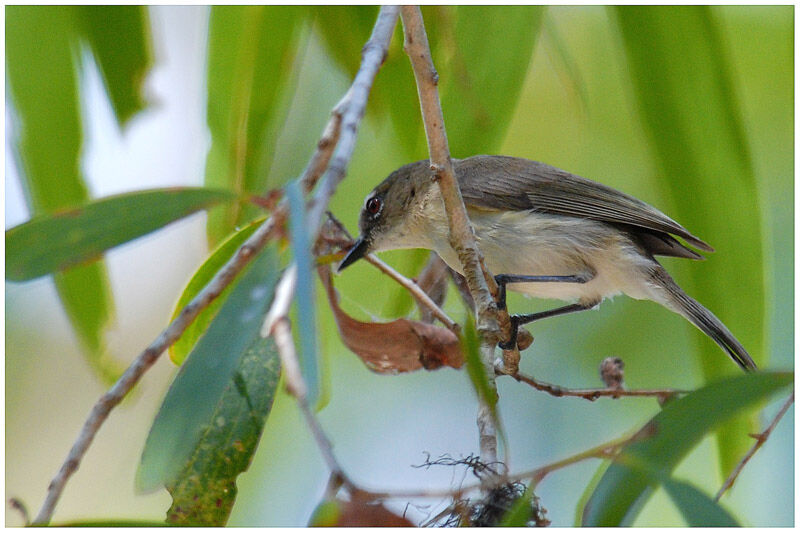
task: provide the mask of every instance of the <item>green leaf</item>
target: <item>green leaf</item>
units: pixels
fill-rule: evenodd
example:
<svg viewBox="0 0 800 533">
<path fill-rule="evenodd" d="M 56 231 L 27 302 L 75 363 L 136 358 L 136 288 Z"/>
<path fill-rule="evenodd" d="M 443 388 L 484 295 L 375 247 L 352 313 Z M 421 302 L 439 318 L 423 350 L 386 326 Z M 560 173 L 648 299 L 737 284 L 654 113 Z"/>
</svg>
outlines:
<svg viewBox="0 0 800 533">
<path fill-rule="evenodd" d="M 613 9 L 620 27 L 633 85 L 633 91 L 662 176 L 662 182 L 672 197 L 675 218 L 696 234 L 707 239 L 718 252 L 705 264 L 691 268 L 692 286 L 689 292 L 718 315 L 749 351 L 757 363 L 764 365 L 765 287 L 761 221 L 757 187 L 734 84 L 729 71 L 729 59 L 712 10 L 708 6 L 640 7 L 625 6 Z M 719 430 L 718 441 L 721 470 L 728 472 L 750 445 L 747 435 L 754 427 L 752 419 L 738 418 Z M 736 370 L 715 345 L 698 332 L 699 354 L 706 381 Z M 730 297 L 735 286 L 735 300 Z"/>
<path fill-rule="evenodd" d="M 248 468 L 272 406 L 280 375 L 280 360 L 272 338 L 264 339 L 258 338 L 250 346 L 241 359 L 232 379 L 220 398 L 201 438 L 195 447 L 191 458 L 175 482 L 166 485 L 174 501 L 167 514 L 167 521 L 171 524 L 220 526 L 226 524 L 237 494 L 236 477 Z"/>
<path fill-rule="evenodd" d="M 314 14 L 314 24 L 322 39 L 330 56 L 351 76 L 355 75 L 360 65 L 362 49 L 371 35 L 379 10 L 378 6 L 358 5 L 349 6 L 339 5 L 316 5 L 311 8 Z"/>
<path fill-rule="evenodd" d="M 403 32 L 396 31 L 391 42 L 386 61 L 375 81 L 368 105 L 368 111 L 373 113 L 388 109 L 394 131 L 408 159 L 417 160 L 429 157 L 428 153 L 415 80 L 408 58 L 403 48 Z M 454 8 L 447 6 L 425 6 L 421 9 L 436 68 L 442 68 L 437 46 L 439 37 L 447 26 L 447 16 Z M 448 124 L 446 114 L 444 123 Z"/>
<path fill-rule="evenodd" d="M 498 527 L 527 527 L 532 515 L 531 503 L 532 493 L 530 489 L 526 489 L 522 496 L 519 497 L 512 505 L 498 525 Z"/>
<path fill-rule="evenodd" d="M 212 141 L 206 164 L 205 184 L 211 187 L 229 189 L 241 195 L 263 193 L 269 185 L 281 185 L 269 182 L 269 169 L 278 132 L 286 113 L 298 69 L 291 69 L 298 45 L 298 29 L 308 13 L 307 8 L 300 6 L 214 6 L 211 10 L 209 30 L 207 118 Z M 261 213 L 256 208 L 231 205 L 212 210 L 209 215 L 207 230 L 210 243 L 214 245 L 240 225 L 248 222 Z"/>
<path fill-rule="evenodd" d="M 707 495 L 690 484 L 672 479 L 661 480 L 662 485 L 681 512 L 689 527 L 740 527 L 737 522 L 722 506 Z"/>
<path fill-rule="evenodd" d="M 128 193 L 108 197 L 91 202 L 82 207 L 39 216 L 6 232 L 6 277 L 13 281 L 24 281 L 98 259 L 104 251 L 156 230 L 171 222 L 217 203 L 237 198 L 233 193 L 199 188 L 168 188 Z"/>
<path fill-rule="evenodd" d="M 498 396 L 495 388 L 490 383 L 486 369 L 482 361 L 480 351 L 480 341 L 472 315 L 468 315 L 461 337 L 462 351 L 466 356 L 467 370 L 472 384 L 480 400 L 488 407 L 494 422 L 497 434 L 500 440 L 507 450 L 507 441 L 502 423 L 497 410 Z"/>
<path fill-rule="evenodd" d="M 91 47 L 104 81 L 118 123 L 122 126 L 135 114 L 143 109 L 146 104 L 143 93 L 145 78 L 153 63 L 152 47 L 147 6 L 80 6 L 75 8 L 77 18 L 83 21 L 82 32 Z"/>
<path fill-rule="evenodd" d="M 98 519 L 96 520 L 84 520 L 54 524 L 50 524 L 50 527 L 58 528 L 75 527 L 86 527 L 90 528 L 113 527 L 149 528 L 160 527 L 170 527 L 173 525 L 162 522 L 130 519 Z"/>
<path fill-rule="evenodd" d="M 164 400 L 148 436 L 137 473 L 137 488 L 148 492 L 164 484 L 173 495 L 173 503 L 168 519 L 181 524 L 221 525 L 226 521 L 235 497 L 235 481 L 238 474 L 247 468 L 270 410 L 279 378 L 279 361 L 272 339 L 261 339 L 259 331 L 265 314 L 271 303 L 280 273 L 277 253 L 273 245 L 261 252 L 241 275 L 240 280 L 179 371 Z"/>
<path fill-rule="evenodd" d="M 705 434 L 755 404 L 766 399 L 769 395 L 792 383 L 794 376 L 790 373 L 754 373 L 726 379 L 707 386 L 670 403 L 638 433 L 639 437 L 621 451 L 619 460 L 614 462 L 606 471 L 585 507 L 583 513 L 583 526 L 618 526 L 632 523 L 651 491 L 652 479 L 627 465 L 649 465 L 662 476 L 667 476 L 687 453 L 700 441 Z"/>
<path fill-rule="evenodd" d="M 318 504 L 312 513 L 308 523 L 310 527 L 336 527 L 337 524 L 342 514 L 339 502 L 335 500 L 325 500 Z"/>
<path fill-rule="evenodd" d="M 490 409 L 495 420 L 497 419 L 496 407 L 498 399 L 496 392 L 491 388 L 486 370 L 481 359 L 480 350 L 480 340 L 477 333 L 473 319 L 470 317 L 466 320 L 461 339 L 462 341 L 462 349 L 466 356 L 467 369 L 472 384 L 478 396 Z"/>
<path fill-rule="evenodd" d="M 494 153 L 502 141 L 518 100 L 539 31 L 544 8 L 529 6 L 457 6 L 455 14 L 455 24 L 452 40 L 445 43 L 447 54 L 440 50 L 434 61 L 439 67 L 443 57 L 449 57 L 441 78 L 442 105 L 451 151 L 455 157 L 466 157 L 478 154 Z"/>
<path fill-rule="evenodd" d="M 6 78 L 13 107 L 13 145 L 21 182 L 27 205 L 34 216 L 84 204 L 90 198 L 79 167 L 83 133 L 79 107 L 74 8 L 67 6 L 7 6 L 6 11 Z M 108 363 L 103 347 L 103 329 L 114 312 L 105 264 L 98 263 L 74 269 L 55 277 L 57 291 L 67 315 L 81 342 L 88 350 L 89 361 L 107 383 L 118 375 L 118 367 Z"/>
<path fill-rule="evenodd" d="M 174 319 L 191 300 L 202 290 L 220 269 L 233 255 L 236 251 L 255 231 L 265 221 L 263 217 L 253 221 L 230 236 L 218 246 L 193 275 L 182 292 L 175 306 L 170 321 Z M 169 349 L 170 359 L 177 365 L 181 365 L 195 345 L 200 336 L 204 333 L 237 282 L 233 280 L 213 302 L 203 309 L 175 343 Z"/>
<path fill-rule="evenodd" d="M 320 399 L 321 379 L 319 370 L 316 313 L 314 292 L 315 280 L 312 273 L 313 259 L 311 252 L 311 240 L 306 221 L 305 203 L 300 182 L 296 180 L 289 183 L 286 189 L 290 210 L 290 232 L 297 271 L 297 278 L 295 292 L 295 299 L 297 307 L 297 331 L 300 337 L 299 352 L 301 371 L 307 386 L 309 405 L 316 406 Z"/>
<path fill-rule="evenodd" d="M 56 272 L 53 277 L 54 284 L 61 299 L 61 303 L 80 341 L 85 349 L 84 357 L 91 368 L 104 384 L 112 385 L 120 376 L 125 367 L 111 355 L 105 345 L 103 337 L 103 328 L 110 318 L 112 306 L 110 289 L 101 290 L 99 294 L 91 294 L 98 287 L 107 288 L 108 281 L 105 267 L 102 262 L 72 268 L 65 272 Z M 9 256 L 7 251 L 6 260 Z"/>
</svg>

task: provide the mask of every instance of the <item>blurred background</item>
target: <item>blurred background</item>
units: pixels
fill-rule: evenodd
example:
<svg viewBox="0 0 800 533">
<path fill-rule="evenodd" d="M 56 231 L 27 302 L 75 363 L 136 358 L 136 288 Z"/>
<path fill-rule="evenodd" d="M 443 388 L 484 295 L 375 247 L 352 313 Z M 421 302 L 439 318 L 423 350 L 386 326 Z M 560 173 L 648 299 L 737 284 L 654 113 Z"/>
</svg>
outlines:
<svg viewBox="0 0 800 533">
<path fill-rule="evenodd" d="M 691 294 L 696 272 L 732 269 L 744 278 L 754 269 L 764 273 L 764 295 L 738 294 L 736 286 L 708 306 L 724 320 L 741 302 L 756 298 L 764 304 L 763 352 L 753 354 L 765 369 L 794 369 L 793 230 L 793 88 L 794 7 L 713 7 L 712 13 L 724 50 L 759 199 L 762 252 L 717 243 L 736 242 L 736 236 L 721 234 L 742 224 L 733 189 L 697 190 L 686 184 L 678 193 L 664 182 L 681 178 L 664 174 L 663 153 L 654 148 L 644 106 L 630 77 L 622 27 L 606 7 L 549 7 L 545 12 L 520 95 L 496 152 L 543 161 L 627 192 L 661 209 L 717 248 L 705 262 L 663 261 L 666 267 Z M 320 297 L 320 339 L 325 359 L 328 402 L 319 415 L 349 476 L 366 487 L 380 489 L 445 487 L 471 474 L 445 467 L 418 469 L 427 454 L 459 457 L 477 453 L 476 398 L 465 372 L 447 370 L 385 377 L 371 373 L 339 341 L 330 312 Z M 85 133 L 83 171 L 93 197 L 168 185 L 202 185 L 210 137 L 206 124 L 206 59 L 209 7 L 158 6 L 149 8 L 155 63 L 145 83 L 150 106 L 119 132 L 96 68 L 86 68 L 81 83 Z M 48 277 L 27 283 L 6 283 L 5 496 L 19 498 L 34 514 L 91 406 L 106 388 L 90 369 Z M 712 352 L 683 319 L 654 304 L 619 297 L 594 312 L 545 321 L 530 328 L 537 341 L 523 355 L 522 370 L 542 380 L 570 387 L 599 387 L 598 364 L 607 355 L 624 358 L 628 388 L 695 388 L 704 382 L 697 346 Z M 207 255 L 206 214 L 198 214 L 108 253 L 106 260 L 116 313 L 105 339 L 109 355 L 125 364 L 162 330 L 186 281 Z M 162 519 L 171 499 L 166 491 L 145 495 L 133 494 L 134 474 L 150 423 L 177 368 L 164 356 L 107 421 L 60 501 L 54 521 L 107 518 Z M 638 428 L 660 410 L 655 399 L 600 400 L 558 399 L 501 377 L 499 408 L 508 432 L 512 472 L 526 470 L 576 453 Z M 229 525 L 303 526 L 322 495 L 328 474 L 293 401 L 280 391 L 250 469 L 238 479 L 239 495 Z M 329 56 L 320 32 L 304 27 L 304 49 L 295 63 L 297 81 L 269 170 L 270 183 L 282 183 L 302 172 L 332 108 L 349 85 L 350 76 Z M 794 516 L 794 407 L 721 502 L 746 526 L 792 526 Z M 363 196 L 392 170 L 410 161 L 390 122 L 372 114 L 363 124 L 348 176 L 332 202 L 332 211 L 354 232 Z M 413 313 L 407 296 L 368 264 L 357 264 L 335 279 L 344 310 L 359 319 L 387 320 Z M 536 490 L 554 525 L 573 525 L 578 501 L 601 462 L 590 460 L 549 475 Z M 14 114 L 6 94 L 5 222 L 8 229 L 29 219 L 13 151 Z M 720 473 L 715 440 L 709 436 L 674 473 L 712 495 L 728 473 Z M 699 232 L 681 215 L 680 195 L 714 198 L 715 234 Z M 649 501 L 634 525 L 682 525 L 684 521 L 660 490 Z M 398 250 L 381 258 L 413 277 L 426 254 Z M 417 522 L 442 505 L 440 501 L 420 501 L 407 508 L 408 516 Z M 509 309 L 525 312 L 554 305 L 511 296 Z M 444 309 L 461 322 L 466 313 L 452 289 Z M 783 398 L 765 406 L 758 423 L 770 420 Z M 729 326 L 739 337 L 758 339 L 741 323 Z M 20 515 L 6 508 L 6 525 L 22 525 Z M 717 137 L 709 130 L 706 148 L 712 158 Z M 471 156 L 452 143 L 454 157 Z M 407 501 L 397 501 L 390 506 L 402 513 Z"/>
</svg>

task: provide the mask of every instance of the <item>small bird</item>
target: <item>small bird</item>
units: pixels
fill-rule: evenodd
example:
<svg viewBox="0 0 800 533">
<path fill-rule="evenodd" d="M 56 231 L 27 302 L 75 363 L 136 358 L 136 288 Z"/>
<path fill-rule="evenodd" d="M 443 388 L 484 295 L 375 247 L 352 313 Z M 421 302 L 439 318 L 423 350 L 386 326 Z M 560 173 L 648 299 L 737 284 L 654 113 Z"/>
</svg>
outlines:
<svg viewBox="0 0 800 533">
<path fill-rule="evenodd" d="M 604 185 L 539 162 L 514 157 L 482 155 L 452 160 L 460 191 L 487 266 L 496 277 L 500 290 L 499 307 L 505 308 L 505 287 L 535 297 L 560 299 L 574 303 L 544 312 L 512 316 L 513 338 L 500 347 L 510 348 L 516 343 L 517 326 L 548 317 L 594 308 L 605 298 L 621 293 L 636 299 L 650 299 L 683 316 L 712 339 L 744 370 L 756 370 L 755 362 L 730 331 L 714 314 L 685 293 L 656 259 L 654 255 L 699 259 L 703 257 L 676 239 L 675 235 L 696 249 L 712 252 L 713 248 L 652 206 Z M 339 272 L 368 253 L 392 249 L 419 248 L 433 250 L 453 269 L 463 274 L 460 261 L 449 243 L 449 228 L 438 184 L 433 180 L 428 159 L 405 165 L 392 173 L 367 196 L 359 220 L 360 236 L 341 263 Z"/>
</svg>

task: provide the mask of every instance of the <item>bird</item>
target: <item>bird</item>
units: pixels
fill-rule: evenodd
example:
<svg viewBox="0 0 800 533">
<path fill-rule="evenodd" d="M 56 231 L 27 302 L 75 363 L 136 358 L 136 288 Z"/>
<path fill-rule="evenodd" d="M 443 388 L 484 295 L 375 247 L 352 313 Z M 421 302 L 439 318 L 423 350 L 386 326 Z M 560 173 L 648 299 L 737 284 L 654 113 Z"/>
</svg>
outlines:
<svg viewBox="0 0 800 533">
<path fill-rule="evenodd" d="M 481 155 L 452 160 L 455 176 L 479 247 L 489 270 L 496 275 L 499 288 L 498 308 L 505 308 L 505 288 L 533 297 L 558 299 L 572 303 L 551 310 L 512 316 L 512 340 L 500 344 L 503 349 L 513 347 L 519 325 L 554 316 L 595 308 L 605 299 L 620 294 L 653 301 L 682 316 L 707 335 L 745 371 L 757 370 L 755 363 L 741 343 L 713 313 L 683 291 L 654 256 L 664 256 L 698 260 L 704 257 L 691 248 L 713 253 L 713 248 L 657 209 L 640 200 L 602 184 L 537 161 L 500 155 Z M 370 253 L 393 249 L 421 248 L 435 251 L 453 270 L 463 274 L 461 263 L 449 240 L 449 227 L 441 193 L 426 159 L 397 168 L 367 195 L 359 216 L 360 235 L 340 264 L 338 272 Z"/>
</svg>

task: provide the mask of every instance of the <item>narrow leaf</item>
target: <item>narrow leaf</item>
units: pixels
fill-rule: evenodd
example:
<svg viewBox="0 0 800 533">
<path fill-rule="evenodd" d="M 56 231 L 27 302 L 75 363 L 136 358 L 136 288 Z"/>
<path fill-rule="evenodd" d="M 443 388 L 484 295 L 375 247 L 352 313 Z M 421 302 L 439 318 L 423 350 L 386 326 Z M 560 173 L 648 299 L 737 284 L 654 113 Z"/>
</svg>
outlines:
<svg viewBox="0 0 800 533">
<path fill-rule="evenodd" d="M 689 527 L 739 527 L 737 521 L 717 502 L 707 495 L 690 484 L 672 479 L 662 480 L 663 486 L 681 512 Z"/>
<path fill-rule="evenodd" d="M 236 251 L 255 231 L 264 222 L 264 218 L 259 218 L 233 234 L 220 244 L 193 275 L 182 292 L 174 308 L 171 320 L 175 318 L 182 310 L 208 283 L 220 269 L 233 255 Z M 236 284 L 238 280 L 233 280 L 218 297 L 199 314 L 178 340 L 169 349 L 170 359 L 177 365 L 182 364 L 200 337 L 205 331 Z"/>
<path fill-rule="evenodd" d="M 139 6 L 117 5 L 119 6 L 79 6 L 75 8 L 77 17 L 84 22 L 81 28 L 83 36 L 89 43 L 98 65 L 118 123 L 122 126 L 135 114 L 146 106 L 143 93 L 145 77 L 153 63 L 152 45 L 147 7 Z"/>
<path fill-rule="evenodd" d="M 500 527 L 527 527 L 532 515 L 533 510 L 531 506 L 531 499 L 533 495 L 529 489 L 526 489 L 522 496 L 517 499 L 506 513 L 502 520 L 498 525 Z"/>
<path fill-rule="evenodd" d="M 225 200 L 235 199 L 235 195 L 226 191 L 217 191 L 199 188 L 169 188 L 116 195 L 91 202 L 82 207 L 39 216 L 6 232 L 6 277 L 14 282 L 28 280 L 100 258 L 104 251 L 151 232 L 189 214 Z"/>
<path fill-rule="evenodd" d="M 458 6 L 455 10 L 455 23 L 452 42 L 443 43 L 447 48 L 447 55 L 441 53 L 433 60 L 440 64 L 442 56 L 450 58 L 442 75 L 442 106 L 447 126 L 448 138 L 454 157 L 461 157 L 494 152 L 501 143 L 511 117 L 515 109 L 528 68 L 539 31 L 544 8 L 532 6 Z"/>
<path fill-rule="evenodd" d="M 469 377 L 478 396 L 491 410 L 493 418 L 497 421 L 497 416 L 496 407 L 498 399 L 496 392 L 490 387 L 487 373 L 482 361 L 479 348 L 480 342 L 477 332 L 475 328 L 474 320 L 470 317 L 465 323 L 462 335 L 462 350 L 465 356 Z"/>
<path fill-rule="evenodd" d="M 508 449 L 505 432 L 497 410 L 498 396 L 496 390 L 489 381 L 487 370 L 482 361 L 480 350 L 480 340 L 471 315 L 469 315 L 462 333 L 461 342 L 469 376 L 472 384 L 481 402 L 489 408 L 499 439 L 506 450 Z"/>
<path fill-rule="evenodd" d="M 301 370 L 308 389 L 308 403 L 315 406 L 320 397 L 321 381 L 319 369 L 314 279 L 312 273 L 313 260 L 311 252 L 311 240 L 306 222 L 305 200 L 299 180 L 295 180 L 289 183 L 286 189 L 290 210 L 290 233 L 293 246 L 294 260 L 297 267 L 297 280 L 295 292 L 295 299 L 297 307 L 297 322 L 300 341 L 299 353 Z"/>
<path fill-rule="evenodd" d="M 650 493 L 651 482 L 649 478 L 629 467 L 627 463 L 652 465 L 660 474 L 667 476 L 687 453 L 701 440 L 704 435 L 729 419 L 765 399 L 771 394 L 793 382 L 792 373 L 755 373 L 726 379 L 704 387 L 678 400 L 671 402 L 638 433 L 639 438 L 622 450 L 619 461 L 613 463 L 606 471 L 585 507 L 583 513 L 583 526 L 616 526 L 632 523 Z"/>
<path fill-rule="evenodd" d="M 618 459 L 637 474 L 647 479 L 649 483 L 662 485 L 677 507 L 690 527 L 739 527 L 738 523 L 722 506 L 707 495 L 689 483 L 672 478 L 663 472 L 656 466 L 647 463 L 639 458 L 635 458 L 624 454 Z"/>
<path fill-rule="evenodd" d="M 626 6 L 614 8 L 628 60 L 634 94 L 667 191 L 671 193 L 675 219 L 711 244 L 718 252 L 705 264 L 691 267 L 693 286 L 686 289 L 720 317 L 760 365 L 764 365 L 765 285 L 759 193 L 753 172 L 747 137 L 741 122 L 741 112 L 726 50 L 712 8 L 699 6 L 641 7 Z M 717 432 L 721 470 L 728 472 L 749 446 L 747 434 L 754 426 L 753 419 L 737 418 Z M 706 381 L 735 370 L 713 343 L 698 332 L 699 354 Z M 724 190 L 724 202 L 719 196 Z"/>
<path fill-rule="evenodd" d="M 190 505 L 183 498 L 187 492 L 199 490 L 217 495 L 226 506 L 231 502 L 220 492 L 230 490 L 237 474 L 246 467 L 268 413 L 277 381 L 278 365 L 271 342 L 260 340 L 259 331 L 265 314 L 271 302 L 279 275 L 277 252 L 273 246 L 265 249 L 240 276 L 240 280 L 180 369 L 164 400 L 148 436 L 137 473 L 137 488 L 147 492 L 163 485 L 174 490 L 175 505 Z M 184 510 L 190 515 L 200 521 L 197 513 Z M 179 509 L 172 509 L 171 514 L 180 514 Z"/>
<path fill-rule="evenodd" d="M 361 52 L 371 33 L 379 11 L 378 6 L 360 5 L 317 5 L 312 7 L 314 15 L 314 25 L 322 38 L 329 54 L 350 76 L 354 76 L 359 68 L 361 60 Z"/>
<path fill-rule="evenodd" d="M 175 482 L 166 485 L 174 501 L 167 514 L 167 522 L 178 525 L 220 526 L 226 524 L 237 494 L 236 479 L 239 474 L 247 469 L 258 444 L 266 419 L 271 409 L 280 374 L 280 360 L 272 338 L 265 339 L 257 338 L 242 356 L 231 380 L 220 398 L 214 411 L 184 470 L 178 476 Z"/>
<path fill-rule="evenodd" d="M 9 6 L 5 8 L 6 22 L 6 79 L 13 108 L 12 133 L 14 152 L 27 205 L 34 216 L 84 204 L 89 197 L 80 169 L 83 127 L 81 122 L 79 104 L 74 8 L 67 6 Z M 56 276 L 56 288 L 70 322 L 87 351 L 89 362 L 107 382 L 119 372 L 113 364 L 108 364 L 104 351 L 103 330 L 113 314 L 113 305 L 105 264 L 99 263 L 81 267 Z"/>
<path fill-rule="evenodd" d="M 207 116 L 212 142 L 207 158 L 205 184 L 211 187 L 228 189 L 241 194 L 250 193 L 261 194 L 267 189 L 272 152 L 296 78 L 296 69 L 291 68 L 298 44 L 298 28 L 308 13 L 307 7 L 298 6 L 215 6 L 211 9 L 209 32 Z M 236 227 L 252 220 L 260 212 L 238 205 L 216 208 L 209 214 L 208 233 L 210 244 L 215 245 Z"/>
</svg>

